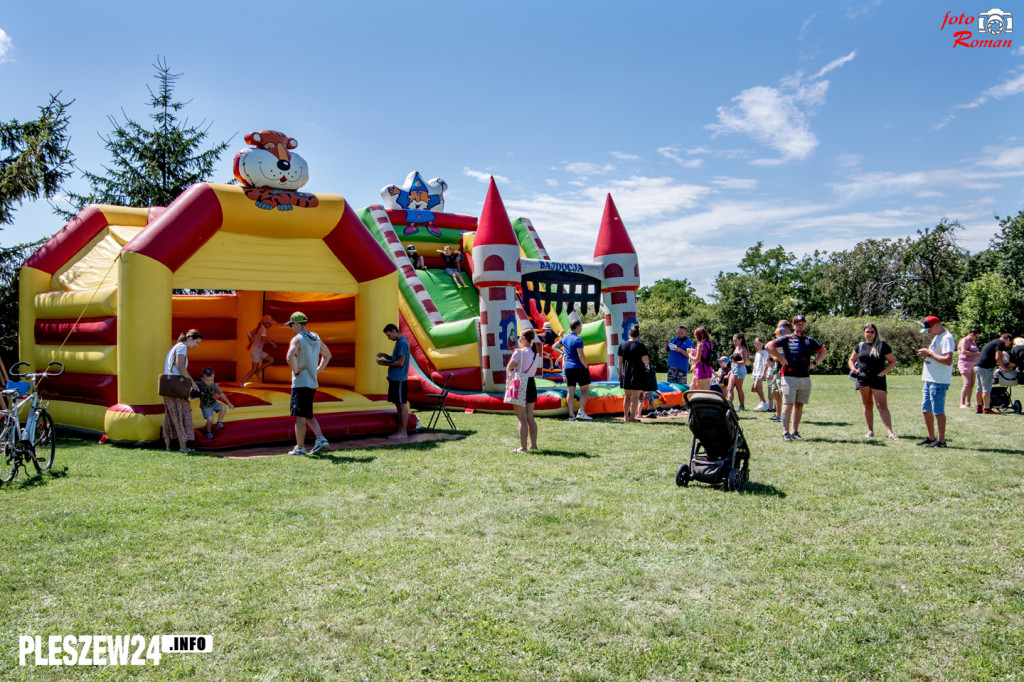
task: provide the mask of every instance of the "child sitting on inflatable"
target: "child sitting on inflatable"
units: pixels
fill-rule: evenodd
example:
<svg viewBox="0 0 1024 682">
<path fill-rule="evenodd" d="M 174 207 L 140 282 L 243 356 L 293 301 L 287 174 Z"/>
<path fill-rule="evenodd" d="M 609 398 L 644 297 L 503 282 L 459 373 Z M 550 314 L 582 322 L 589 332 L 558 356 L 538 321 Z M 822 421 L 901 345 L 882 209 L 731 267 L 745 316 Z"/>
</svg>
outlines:
<svg viewBox="0 0 1024 682">
<path fill-rule="evenodd" d="M 446 245 L 443 250 L 436 250 L 440 254 L 444 261 L 444 272 L 452 277 L 457 287 L 466 287 L 470 286 L 462 279 L 461 264 L 462 255 L 460 250 L 453 251 L 452 245 Z"/>
</svg>

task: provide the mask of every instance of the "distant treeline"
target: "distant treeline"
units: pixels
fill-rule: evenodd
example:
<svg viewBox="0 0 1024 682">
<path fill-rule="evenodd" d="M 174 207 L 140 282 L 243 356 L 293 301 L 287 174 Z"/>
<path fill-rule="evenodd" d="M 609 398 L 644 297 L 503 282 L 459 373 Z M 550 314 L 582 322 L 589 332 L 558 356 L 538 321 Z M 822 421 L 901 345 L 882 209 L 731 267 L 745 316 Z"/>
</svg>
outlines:
<svg viewBox="0 0 1024 682">
<path fill-rule="evenodd" d="M 663 279 L 638 291 L 638 309 L 642 338 L 647 344 L 656 367 L 663 372 L 666 365 L 664 345 L 680 324 L 706 327 L 721 354 L 730 354 L 732 334 L 744 332 L 753 351 L 752 338 L 772 339 L 777 321 L 801 313 L 808 317 L 807 333 L 822 342 L 830 352 L 821 370 L 826 373 L 845 373 L 845 360 L 862 337 L 861 330 L 867 321 L 875 322 L 897 356 L 899 372 L 917 372 L 921 366 L 913 351 L 925 344 L 917 332 L 924 317 L 935 314 L 959 339 L 972 327 L 980 327 L 982 339 L 989 340 L 1004 331 L 1024 336 L 1024 209 L 1015 216 L 995 219 L 999 225 L 988 249 L 972 254 L 958 244 L 959 222 L 946 220 L 909 238 L 864 240 L 846 251 L 818 252 L 800 259 L 780 246 L 765 249 L 762 241 L 749 248 L 735 271 L 719 272 L 708 300 L 699 297 L 687 279 Z"/>
</svg>

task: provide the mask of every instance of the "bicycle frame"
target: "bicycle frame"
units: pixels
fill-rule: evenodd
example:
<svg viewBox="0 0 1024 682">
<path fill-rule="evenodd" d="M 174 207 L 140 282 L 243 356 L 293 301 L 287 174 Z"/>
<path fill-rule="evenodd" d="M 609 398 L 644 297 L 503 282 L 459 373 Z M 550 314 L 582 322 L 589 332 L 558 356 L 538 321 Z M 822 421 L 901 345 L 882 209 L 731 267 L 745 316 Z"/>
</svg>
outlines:
<svg viewBox="0 0 1024 682">
<path fill-rule="evenodd" d="M 44 402 L 38 391 L 38 384 L 41 379 L 50 376 L 58 376 L 64 372 L 64 364 L 57 362 L 51 362 L 43 372 L 21 374 L 15 371 L 18 366 L 28 363 L 21 362 L 12 367 L 10 373 L 12 377 L 28 379 L 31 387 L 28 394 L 19 400 L 17 395 L 11 391 L 5 391 L 10 401 L 10 407 L 0 411 L 0 415 L 9 416 L 4 421 L 5 432 L 0 436 L 0 443 L 9 441 L 12 447 L 22 441 L 35 442 L 37 420 L 40 413 L 49 403 Z M 31 403 L 23 427 L 20 417 L 21 410 Z M 59 372 L 51 373 L 47 370 L 55 365 L 61 368 Z"/>
</svg>

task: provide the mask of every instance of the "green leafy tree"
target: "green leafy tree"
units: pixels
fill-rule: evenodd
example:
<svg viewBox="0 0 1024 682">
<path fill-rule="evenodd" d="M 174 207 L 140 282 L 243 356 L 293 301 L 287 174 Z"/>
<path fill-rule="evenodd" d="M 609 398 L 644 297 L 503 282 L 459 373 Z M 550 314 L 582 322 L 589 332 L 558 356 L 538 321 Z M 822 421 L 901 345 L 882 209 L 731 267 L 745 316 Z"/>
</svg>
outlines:
<svg viewBox="0 0 1024 682">
<path fill-rule="evenodd" d="M 1014 290 L 997 272 L 989 272 L 981 275 L 966 285 L 957 308 L 958 321 L 955 328 L 960 336 L 965 335 L 971 327 L 976 326 L 981 330 L 980 339 L 990 340 L 1004 332 L 1016 333 L 1021 327 L 1020 318 L 1016 315 Z"/>
<path fill-rule="evenodd" d="M 166 206 L 191 185 L 208 179 L 219 156 L 227 147 L 230 140 L 215 144 L 204 150 L 209 128 L 204 122 L 191 126 L 187 119 L 179 120 L 178 113 L 189 103 L 174 100 L 174 87 L 181 74 L 171 73 L 165 61 L 159 59 L 155 65 L 157 90 L 149 87 L 152 127 L 146 127 L 125 115 L 124 123 L 109 116 L 113 129 L 109 135 L 101 137 L 112 158 L 111 164 L 104 167 L 104 174 L 88 172 L 83 173 L 90 186 L 89 194 L 71 194 L 71 200 L 76 209 L 65 213 L 70 217 L 88 203 L 101 203 L 140 207 Z"/>
<path fill-rule="evenodd" d="M 674 310 L 676 315 L 683 316 L 690 314 L 695 307 L 704 302 L 697 294 L 694 288 L 687 279 L 678 280 L 666 278 L 657 280 L 653 286 L 640 288 L 637 293 L 637 301 L 648 301 L 654 299 L 660 299 L 669 303 Z"/>
<path fill-rule="evenodd" d="M 15 119 L 8 122 L 0 122 L 0 225 L 12 223 L 15 204 L 21 204 L 25 199 L 52 198 L 60 191 L 62 183 L 71 175 L 73 156 L 69 148 L 69 108 L 73 101 L 61 102 L 59 93 L 51 96 L 49 102 L 39 108 L 40 117 L 23 123 Z"/>
<path fill-rule="evenodd" d="M 936 227 L 919 230 L 917 239 L 912 240 L 903 254 L 903 261 L 907 271 L 906 294 L 904 311 L 907 316 L 916 317 L 935 315 L 944 320 L 955 319 L 959 287 L 967 259 L 967 251 L 958 245 L 956 236 L 961 227 L 958 221 L 948 222 L 944 217 Z"/>
<path fill-rule="evenodd" d="M 852 249 L 833 252 L 826 257 L 821 269 L 817 287 L 822 299 L 823 311 L 833 315 L 852 316 L 882 316 L 899 313 L 902 307 L 907 276 L 902 254 L 909 244 L 910 239 L 867 239 L 856 244 Z"/>
<path fill-rule="evenodd" d="M 1000 273 L 1006 280 L 1015 284 L 1019 287 L 1024 287 L 1024 210 L 1020 210 L 1016 216 L 1002 218 L 996 217 L 999 222 L 999 231 L 992 240 L 991 247 L 998 259 L 997 266 Z"/>
<path fill-rule="evenodd" d="M 0 359 L 7 368 L 19 360 L 17 356 L 19 316 L 18 276 L 21 267 L 27 258 L 39 248 L 45 240 L 8 247 L 0 247 Z"/>
</svg>

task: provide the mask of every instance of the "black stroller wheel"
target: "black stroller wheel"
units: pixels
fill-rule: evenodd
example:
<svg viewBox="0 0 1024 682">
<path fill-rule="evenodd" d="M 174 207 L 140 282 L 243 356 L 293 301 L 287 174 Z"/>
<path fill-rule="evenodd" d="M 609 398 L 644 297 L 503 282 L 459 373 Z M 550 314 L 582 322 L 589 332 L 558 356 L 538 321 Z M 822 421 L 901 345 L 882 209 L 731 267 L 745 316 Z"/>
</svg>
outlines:
<svg viewBox="0 0 1024 682">
<path fill-rule="evenodd" d="M 726 489 L 729 490 L 739 492 L 743 490 L 747 481 L 747 470 L 743 467 L 737 467 L 731 471 L 728 477 Z"/>
<path fill-rule="evenodd" d="M 679 467 L 676 476 L 676 486 L 687 487 L 691 477 L 688 465 L 684 464 Z"/>
<path fill-rule="evenodd" d="M 1022 404 L 1020 400 L 1018 400 L 1013 403 L 1013 410 L 1015 414 L 1021 414 L 1022 410 Z"/>
</svg>

